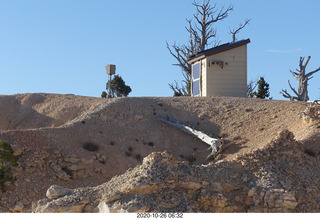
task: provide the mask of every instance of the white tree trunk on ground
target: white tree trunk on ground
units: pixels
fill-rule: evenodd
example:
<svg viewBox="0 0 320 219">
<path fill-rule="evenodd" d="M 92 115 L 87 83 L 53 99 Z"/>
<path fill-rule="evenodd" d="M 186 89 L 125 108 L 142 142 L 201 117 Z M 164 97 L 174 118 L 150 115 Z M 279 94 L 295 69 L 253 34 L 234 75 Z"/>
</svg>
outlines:
<svg viewBox="0 0 320 219">
<path fill-rule="evenodd" d="M 188 126 L 181 124 L 177 121 L 172 120 L 168 114 L 168 118 L 165 118 L 161 116 L 158 117 L 158 119 L 165 123 L 166 123 L 171 126 L 176 127 L 187 133 L 196 137 L 210 146 L 206 151 L 212 150 L 211 151 L 211 153 L 201 162 L 202 164 L 212 157 L 216 157 L 221 151 L 222 149 L 223 143 L 221 139 L 213 138 L 202 132 L 194 129 Z"/>
</svg>

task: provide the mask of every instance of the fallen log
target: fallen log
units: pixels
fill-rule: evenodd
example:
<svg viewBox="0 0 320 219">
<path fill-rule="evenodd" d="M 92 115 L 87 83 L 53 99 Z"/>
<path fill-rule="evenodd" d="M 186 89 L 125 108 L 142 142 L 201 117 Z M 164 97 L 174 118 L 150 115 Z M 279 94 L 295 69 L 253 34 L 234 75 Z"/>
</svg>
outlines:
<svg viewBox="0 0 320 219">
<path fill-rule="evenodd" d="M 176 127 L 185 132 L 198 138 L 202 141 L 209 145 L 209 148 L 203 151 L 199 151 L 202 152 L 211 150 L 211 153 L 200 163 L 202 164 L 206 162 L 208 160 L 213 157 L 214 158 L 215 157 L 221 152 L 223 144 L 223 140 L 221 139 L 213 138 L 202 132 L 194 129 L 190 127 L 183 124 L 181 124 L 177 121 L 173 120 L 168 114 L 167 118 L 165 118 L 161 116 L 158 117 L 159 120 L 171 126 Z"/>
</svg>

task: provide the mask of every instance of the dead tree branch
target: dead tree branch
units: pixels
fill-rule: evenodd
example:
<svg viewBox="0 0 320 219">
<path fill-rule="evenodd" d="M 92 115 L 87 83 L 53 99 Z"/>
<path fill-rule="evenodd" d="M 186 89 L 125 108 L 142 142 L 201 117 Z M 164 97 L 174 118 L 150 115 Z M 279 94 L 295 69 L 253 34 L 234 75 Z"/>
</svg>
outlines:
<svg viewBox="0 0 320 219">
<path fill-rule="evenodd" d="M 258 79 L 254 80 L 250 80 L 248 84 L 247 85 L 247 90 L 246 94 L 248 98 L 252 97 L 252 94 L 256 88 L 258 84 L 257 83 Z"/>
<path fill-rule="evenodd" d="M 320 66 L 319 68 L 315 70 L 310 72 L 307 74 L 306 73 L 306 77 L 310 78 L 309 79 L 313 78 L 311 76 L 317 72 L 320 71 Z"/>
<path fill-rule="evenodd" d="M 320 71 L 320 67 L 315 70 L 308 73 L 306 73 L 306 68 L 312 56 L 308 56 L 306 60 L 307 61 L 303 61 L 306 59 L 304 57 L 300 57 L 299 62 L 299 70 L 298 68 L 296 73 L 290 70 L 289 71 L 298 82 L 298 91 L 295 90 L 291 85 L 289 81 L 288 80 L 289 86 L 296 96 L 294 97 L 290 95 L 287 91 L 288 90 L 282 90 L 282 92 L 280 92 L 285 98 L 289 98 L 290 100 L 307 101 L 309 100 L 308 93 L 308 80 L 312 79 L 313 77 L 312 75 L 319 71 Z"/>
<path fill-rule="evenodd" d="M 298 75 L 299 77 L 299 74 L 290 70 L 289 70 L 293 76 L 296 80 L 299 80 Z"/>
<path fill-rule="evenodd" d="M 309 107 L 308 106 L 304 112 L 299 112 L 298 114 L 301 118 L 301 115 L 305 116 L 305 117 L 310 119 L 313 120 L 319 120 L 320 122 L 320 100 L 316 100 L 312 102 Z"/>
<path fill-rule="evenodd" d="M 300 95 L 291 85 L 289 80 L 288 79 L 288 83 L 291 90 L 298 96 Z"/>
<path fill-rule="evenodd" d="M 229 33 L 232 34 L 232 42 L 235 42 L 236 40 L 236 34 L 238 34 L 240 30 L 241 30 L 247 25 L 248 25 L 251 20 L 252 19 L 246 19 L 244 23 L 242 23 L 244 24 L 240 23 L 237 29 L 232 29 L 232 31 L 229 27 Z"/>
<path fill-rule="evenodd" d="M 179 86 L 177 81 L 175 79 L 174 83 L 168 84 L 170 88 L 170 89 L 174 91 L 174 96 L 186 96 L 190 95 L 188 93 L 188 85 L 186 86 L 182 85 L 181 87 Z M 187 84 L 188 83 L 187 81 L 183 81 L 183 83 Z"/>
<path fill-rule="evenodd" d="M 192 29 L 196 29 L 200 32 L 195 39 L 196 39 L 197 42 L 200 42 L 199 49 L 199 51 L 203 51 L 209 43 L 208 42 L 210 39 L 215 37 L 216 35 L 216 29 L 212 28 L 213 24 L 226 18 L 227 17 L 229 12 L 234 10 L 233 9 L 233 5 L 232 7 L 231 5 L 227 8 L 225 10 L 223 6 L 219 12 L 218 12 L 216 4 L 212 6 L 210 4 L 210 0 L 206 0 L 202 3 L 204 4 L 199 4 L 195 1 L 194 0 L 193 4 L 196 8 L 197 12 L 198 13 L 193 15 L 193 16 L 196 21 L 198 25 L 197 25 Z"/>
<path fill-rule="evenodd" d="M 292 101 L 297 100 L 297 97 L 294 97 L 289 94 L 286 89 L 284 90 L 283 90 L 279 93 L 283 95 L 283 97 L 290 99 Z"/>
<path fill-rule="evenodd" d="M 187 57 L 188 53 L 185 45 L 181 46 L 177 46 L 175 42 L 172 46 L 174 52 L 171 50 L 169 44 L 166 42 L 167 47 L 170 53 L 178 62 L 179 63 L 173 64 L 173 65 L 181 67 L 184 73 L 184 75 L 185 79 L 189 79 L 191 73 L 191 67 L 188 63 L 187 61 Z"/>
<path fill-rule="evenodd" d="M 211 151 L 211 153 L 201 162 L 202 164 L 212 157 L 215 157 L 221 152 L 223 144 L 223 141 L 220 139 L 213 138 L 202 132 L 194 129 L 188 126 L 181 124 L 177 121 L 174 120 L 168 115 L 167 119 L 161 116 L 158 117 L 159 120 L 171 126 L 176 127 L 185 132 L 200 139 L 200 140 L 204 142 L 210 146 L 206 151 L 212 150 Z"/>
</svg>

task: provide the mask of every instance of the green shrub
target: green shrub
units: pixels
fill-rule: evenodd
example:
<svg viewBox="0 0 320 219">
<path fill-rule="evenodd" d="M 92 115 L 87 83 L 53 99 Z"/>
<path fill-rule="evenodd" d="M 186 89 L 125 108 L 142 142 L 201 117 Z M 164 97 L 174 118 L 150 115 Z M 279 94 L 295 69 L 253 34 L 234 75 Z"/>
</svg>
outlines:
<svg viewBox="0 0 320 219">
<path fill-rule="evenodd" d="M 269 98 L 270 94 L 269 89 L 269 84 L 265 81 L 264 77 L 260 77 L 260 79 L 257 83 L 258 87 L 258 90 L 251 93 L 250 96 L 251 98 L 254 97 L 258 98 L 263 99 Z M 271 97 L 270 99 L 272 99 Z"/>
<path fill-rule="evenodd" d="M 108 91 L 108 95 L 111 95 L 108 97 L 127 97 L 132 90 L 130 86 L 126 85 L 125 81 L 123 80 L 121 76 L 117 75 L 115 75 L 112 80 L 108 82 L 106 88 Z M 110 89 L 108 85 L 108 84 L 109 82 L 110 84 Z M 109 88 L 110 90 L 108 90 Z"/>
<path fill-rule="evenodd" d="M 11 145 L 8 143 L 4 141 L 0 140 L 0 185 L 2 189 L 3 189 L 6 182 L 10 182 L 16 180 L 16 178 L 13 173 L 12 171 L 12 167 L 18 166 L 18 156 L 16 156 L 14 155 L 14 151 Z"/>
<path fill-rule="evenodd" d="M 101 98 L 106 98 L 107 96 L 107 94 L 104 90 L 101 95 Z"/>
</svg>

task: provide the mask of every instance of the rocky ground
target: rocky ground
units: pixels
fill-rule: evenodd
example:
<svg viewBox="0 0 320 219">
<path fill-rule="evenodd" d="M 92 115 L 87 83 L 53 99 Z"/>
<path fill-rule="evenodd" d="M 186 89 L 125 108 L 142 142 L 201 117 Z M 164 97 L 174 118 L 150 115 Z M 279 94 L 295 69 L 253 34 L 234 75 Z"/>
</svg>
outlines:
<svg viewBox="0 0 320 219">
<path fill-rule="evenodd" d="M 320 130 L 319 121 L 298 113 L 303 112 L 318 116 L 320 112 L 317 105 L 310 109 L 310 103 L 223 97 L 195 98 L 180 97 L 174 98 L 159 98 L 149 97 L 106 99 L 68 95 L 46 94 L 37 93 L 0 96 L 0 138 L 12 144 L 19 157 L 19 166 L 13 170 L 18 180 L 5 186 L 5 191 L 0 191 L 0 212 L 103 212 L 269 212 L 320 212 L 319 182 Z M 158 116 L 168 116 L 180 122 L 215 137 L 223 137 L 226 147 L 220 156 L 203 165 L 199 162 L 209 154 L 203 151 L 209 146 L 198 139 L 159 121 Z"/>
</svg>

